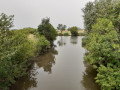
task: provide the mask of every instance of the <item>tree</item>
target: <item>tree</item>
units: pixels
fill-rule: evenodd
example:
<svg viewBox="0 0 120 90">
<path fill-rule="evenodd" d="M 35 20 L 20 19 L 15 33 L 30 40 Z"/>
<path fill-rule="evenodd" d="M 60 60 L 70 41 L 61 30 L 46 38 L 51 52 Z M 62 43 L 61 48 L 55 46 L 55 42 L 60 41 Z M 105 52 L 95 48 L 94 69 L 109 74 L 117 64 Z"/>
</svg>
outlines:
<svg viewBox="0 0 120 90">
<path fill-rule="evenodd" d="M 102 64 L 103 65 L 107 66 L 108 63 L 115 64 L 117 65 L 119 61 L 120 55 L 120 50 L 119 41 L 118 34 L 114 27 L 112 22 L 111 21 L 107 19 L 99 18 L 98 20 L 97 18 L 97 23 L 93 25 L 92 30 L 94 32 L 90 33 L 89 38 L 89 43 L 87 44 L 87 48 L 89 51 L 89 53 L 87 57 L 91 64 L 98 66 Z"/>
<path fill-rule="evenodd" d="M 73 27 L 68 28 L 69 31 L 71 32 L 72 36 L 78 36 L 78 27 L 75 26 Z"/>
<path fill-rule="evenodd" d="M 96 18 L 94 6 L 94 3 L 92 2 L 90 2 L 86 4 L 85 8 L 82 9 L 83 13 L 84 13 L 83 18 L 84 16 L 84 21 L 85 29 L 87 33 L 91 32 L 92 26 L 95 22 Z"/>
<path fill-rule="evenodd" d="M 38 27 L 38 33 L 39 31 L 40 35 L 44 35 L 48 41 L 50 41 L 52 43 L 54 39 L 55 41 L 57 34 L 57 33 L 53 26 L 50 24 L 50 19 L 48 18 L 43 18 L 41 23 Z"/>
<path fill-rule="evenodd" d="M 113 2 L 117 0 L 96 0 L 94 2 L 90 2 L 86 4 L 85 8 L 82 9 L 83 13 L 84 13 L 83 18 L 84 16 L 84 23 L 86 31 L 89 35 L 90 32 L 92 32 L 92 24 L 93 26 L 96 22 L 98 17 L 99 18 L 106 18 L 111 20 L 112 18 L 113 16 L 114 18 L 113 11 L 116 4 L 113 4 L 115 3 Z"/>
<path fill-rule="evenodd" d="M 69 31 L 74 30 L 78 30 L 78 27 L 74 26 L 73 27 L 69 27 L 68 29 Z"/>
<path fill-rule="evenodd" d="M 0 16 L 0 30 L 1 34 L 5 34 L 8 30 L 9 31 L 10 28 L 13 27 L 13 19 L 14 15 L 7 16 L 6 14 L 2 13 Z"/>
<path fill-rule="evenodd" d="M 58 24 L 58 25 L 57 29 L 61 31 L 61 33 L 62 35 L 62 31 L 65 30 L 66 30 L 67 26 L 62 24 Z"/>
</svg>

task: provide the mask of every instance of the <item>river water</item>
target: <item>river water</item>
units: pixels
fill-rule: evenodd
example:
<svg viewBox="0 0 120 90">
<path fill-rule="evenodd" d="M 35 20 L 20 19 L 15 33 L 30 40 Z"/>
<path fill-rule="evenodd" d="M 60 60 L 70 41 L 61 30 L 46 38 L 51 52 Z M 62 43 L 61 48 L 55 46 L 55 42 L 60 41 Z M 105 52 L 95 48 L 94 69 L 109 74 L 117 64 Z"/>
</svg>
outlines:
<svg viewBox="0 0 120 90">
<path fill-rule="evenodd" d="M 100 90 L 98 85 L 96 84 L 94 79 L 96 75 L 96 71 L 87 63 L 84 62 L 85 49 L 82 46 L 82 38 L 81 36 L 77 37 L 65 36 L 58 36 L 54 43 L 56 45 L 55 48 L 52 49 L 47 52 L 47 53 L 36 58 L 35 59 L 32 66 L 30 72 L 29 70 L 29 74 L 17 81 L 11 88 L 11 90 Z"/>
</svg>

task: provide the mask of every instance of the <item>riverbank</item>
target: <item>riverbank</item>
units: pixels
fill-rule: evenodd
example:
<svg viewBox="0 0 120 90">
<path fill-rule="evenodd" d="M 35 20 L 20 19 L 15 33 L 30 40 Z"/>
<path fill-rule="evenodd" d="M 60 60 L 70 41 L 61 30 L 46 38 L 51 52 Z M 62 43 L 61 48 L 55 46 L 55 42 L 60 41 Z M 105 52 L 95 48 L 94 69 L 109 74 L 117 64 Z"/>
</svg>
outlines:
<svg viewBox="0 0 120 90">
<path fill-rule="evenodd" d="M 0 52 L 0 54 L 2 57 L 0 59 L 0 89 L 4 90 L 8 90 L 12 83 L 13 84 L 20 78 L 26 75 L 27 73 L 28 68 L 31 64 L 31 58 L 32 58 L 44 52 L 50 44 L 48 40 L 43 36 L 40 36 L 37 31 L 36 29 L 30 28 L 26 28 L 19 30 L 15 30 L 9 31 L 9 35 L 3 38 L 0 37 L 0 40 L 3 40 L 0 43 L 1 47 L 0 50 L 3 52 Z"/>
<path fill-rule="evenodd" d="M 85 90 L 89 89 L 94 90 L 100 90 L 98 85 L 96 84 L 94 79 L 96 76 L 96 72 L 89 64 L 84 62 L 84 59 L 85 49 L 81 46 L 82 42 L 82 37 L 80 36 L 75 37 L 71 36 L 58 36 L 56 40 L 54 42 L 55 47 L 51 49 L 43 55 L 36 57 L 30 71 L 29 72 L 26 76 L 20 79 L 12 86 L 11 90 L 25 90 L 23 89 L 30 90 Z"/>
</svg>

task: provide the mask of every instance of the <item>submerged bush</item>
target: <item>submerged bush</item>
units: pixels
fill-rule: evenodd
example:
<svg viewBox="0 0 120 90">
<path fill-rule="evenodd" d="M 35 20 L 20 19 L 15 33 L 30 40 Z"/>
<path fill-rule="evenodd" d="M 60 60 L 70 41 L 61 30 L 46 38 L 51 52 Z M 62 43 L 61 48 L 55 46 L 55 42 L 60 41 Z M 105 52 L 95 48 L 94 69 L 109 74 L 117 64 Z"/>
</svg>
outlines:
<svg viewBox="0 0 120 90">
<path fill-rule="evenodd" d="M 38 38 L 37 42 L 36 47 L 37 50 L 36 50 L 38 54 L 41 54 L 45 52 L 45 50 L 46 52 L 48 47 L 49 49 L 50 43 L 47 39 L 46 41 L 46 38 L 43 36 L 39 36 L 38 34 L 37 38 Z"/>
</svg>

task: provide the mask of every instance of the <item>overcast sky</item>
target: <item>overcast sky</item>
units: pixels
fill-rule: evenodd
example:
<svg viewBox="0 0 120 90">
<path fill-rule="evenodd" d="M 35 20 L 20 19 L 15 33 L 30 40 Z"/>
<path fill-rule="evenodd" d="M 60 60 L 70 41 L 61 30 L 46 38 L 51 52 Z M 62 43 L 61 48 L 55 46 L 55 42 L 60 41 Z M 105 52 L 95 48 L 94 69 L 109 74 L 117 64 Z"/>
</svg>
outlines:
<svg viewBox="0 0 120 90">
<path fill-rule="evenodd" d="M 8 15 L 15 15 L 14 20 L 14 28 L 18 29 L 26 27 L 30 27 L 37 28 L 37 26 L 41 23 L 41 19 L 46 17 L 50 17 L 51 21 L 51 24 L 56 28 L 58 24 L 63 24 L 67 25 L 67 27 L 73 26 L 77 26 L 81 28 L 84 28 L 83 19 L 82 14 L 83 16 L 81 9 L 84 8 L 86 3 L 90 1 L 95 1 L 93 0 L 0 0 L 0 13 L 6 13 Z"/>
</svg>

